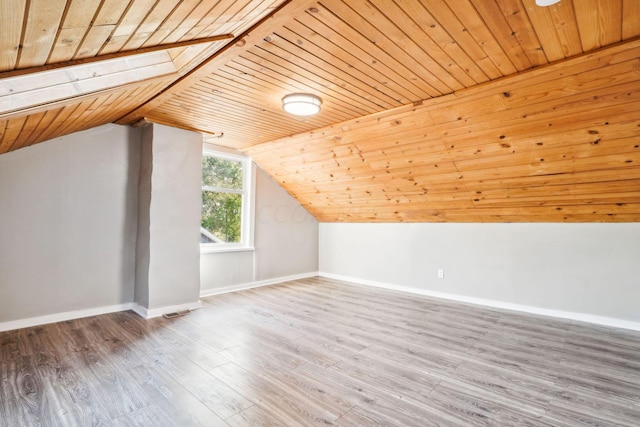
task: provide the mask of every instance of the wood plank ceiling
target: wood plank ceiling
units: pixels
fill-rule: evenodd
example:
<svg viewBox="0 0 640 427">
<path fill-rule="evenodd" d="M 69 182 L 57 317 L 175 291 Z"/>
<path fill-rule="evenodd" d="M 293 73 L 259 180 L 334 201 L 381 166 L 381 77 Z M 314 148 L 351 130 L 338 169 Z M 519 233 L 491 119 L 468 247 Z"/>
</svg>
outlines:
<svg viewBox="0 0 640 427">
<path fill-rule="evenodd" d="M 533 0 L 402 0 L 256 1 L 98 0 L 76 1 L 24 0 L 0 3 L 0 68 L 11 70 L 232 32 L 236 39 L 171 50 L 179 72 L 82 99 L 0 115 L 0 153 L 110 121 L 133 124 L 141 119 L 204 132 L 210 141 L 245 151 L 321 221 L 514 221 L 640 221 L 640 0 L 562 0 L 552 7 L 538 7 Z M 322 112 L 305 120 L 288 115 L 281 110 L 281 97 L 292 92 L 311 92 L 323 98 Z"/>
<path fill-rule="evenodd" d="M 0 0 L 0 98 L 11 95 L 2 92 L 2 79 L 38 72 L 60 65 L 72 65 L 79 62 L 116 56 L 160 45 L 169 46 L 183 42 L 202 40 L 216 35 L 233 34 L 240 35 L 262 19 L 268 16 L 281 4 L 283 0 L 221 0 L 216 2 L 189 0 Z M 175 73 L 103 90 L 82 96 L 70 96 L 64 100 L 54 102 L 45 98 L 39 99 L 31 107 L 13 111 L 0 111 L 0 153 L 11 151 L 52 138 L 114 121 L 143 104 L 216 52 L 233 42 L 233 38 L 169 49 L 168 52 L 176 68 Z M 53 84 L 50 88 L 52 94 L 58 91 Z"/>
</svg>

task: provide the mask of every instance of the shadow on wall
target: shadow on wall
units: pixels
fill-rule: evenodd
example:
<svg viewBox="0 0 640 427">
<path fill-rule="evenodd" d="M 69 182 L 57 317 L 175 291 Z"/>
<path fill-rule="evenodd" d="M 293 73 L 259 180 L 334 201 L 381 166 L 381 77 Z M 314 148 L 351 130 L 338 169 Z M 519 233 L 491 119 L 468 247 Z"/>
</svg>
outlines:
<svg viewBox="0 0 640 427">
<path fill-rule="evenodd" d="M 141 132 L 139 128 L 127 127 L 126 132 L 127 143 L 126 148 L 126 154 L 127 162 L 125 166 L 125 172 L 127 177 L 126 186 L 123 193 L 124 220 L 121 227 L 122 243 L 122 249 L 120 253 L 122 258 L 120 265 L 124 266 L 120 272 L 121 278 L 122 294 L 122 300 L 131 299 L 131 295 L 135 285 L 135 262 L 131 263 L 130 260 L 136 258 L 136 246 L 138 222 L 138 193 L 139 175 L 141 152 Z"/>
<path fill-rule="evenodd" d="M 309 214 L 301 205 L 295 206 L 282 204 L 278 205 L 266 205 L 259 207 L 256 214 L 257 222 L 263 224 L 275 223 L 282 224 L 287 224 L 294 223 L 298 224 L 310 222 L 313 218 Z"/>
</svg>

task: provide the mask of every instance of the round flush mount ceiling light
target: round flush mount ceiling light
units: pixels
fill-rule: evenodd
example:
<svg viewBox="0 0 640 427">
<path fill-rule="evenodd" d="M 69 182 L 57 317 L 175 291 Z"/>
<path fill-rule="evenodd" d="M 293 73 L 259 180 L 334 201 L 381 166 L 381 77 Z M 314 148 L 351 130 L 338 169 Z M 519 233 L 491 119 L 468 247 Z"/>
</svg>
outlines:
<svg viewBox="0 0 640 427">
<path fill-rule="evenodd" d="M 301 116 L 308 116 L 316 114 L 320 111 L 322 100 L 318 97 L 312 94 L 298 93 L 290 94 L 282 98 L 282 106 L 285 111 L 291 114 Z"/>
<path fill-rule="evenodd" d="M 536 5 L 538 6 L 545 7 L 550 6 L 559 2 L 561 0 L 535 0 Z"/>
</svg>

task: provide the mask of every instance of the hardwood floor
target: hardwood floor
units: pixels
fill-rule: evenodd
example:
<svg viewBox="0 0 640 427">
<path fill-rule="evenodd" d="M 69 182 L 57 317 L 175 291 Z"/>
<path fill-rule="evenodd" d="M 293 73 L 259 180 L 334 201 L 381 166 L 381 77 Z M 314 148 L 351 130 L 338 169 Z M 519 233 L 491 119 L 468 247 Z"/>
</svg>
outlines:
<svg viewBox="0 0 640 427">
<path fill-rule="evenodd" d="M 204 299 L 204 308 L 181 318 L 145 320 L 130 312 L 125 312 L 0 333 L 0 426 L 303 426 L 311 425 L 334 426 L 451 426 L 486 425 L 509 426 L 640 426 L 640 333 L 490 309 L 314 278 Z"/>
</svg>

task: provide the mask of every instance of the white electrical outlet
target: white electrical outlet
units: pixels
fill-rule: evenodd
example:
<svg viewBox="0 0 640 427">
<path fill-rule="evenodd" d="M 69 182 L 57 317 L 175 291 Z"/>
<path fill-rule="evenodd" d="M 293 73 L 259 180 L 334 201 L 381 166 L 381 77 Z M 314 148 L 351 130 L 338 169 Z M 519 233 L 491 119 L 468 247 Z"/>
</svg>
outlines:
<svg viewBox="0 0 640 427">
<path fill-rule="evenodd" d="M 440 279 L 444 279 L 444 269 L 438 269 L 437 272 L 437 277 Z"/>
</svg>

